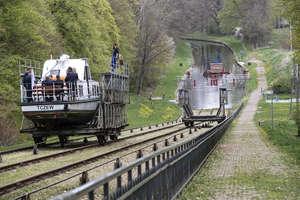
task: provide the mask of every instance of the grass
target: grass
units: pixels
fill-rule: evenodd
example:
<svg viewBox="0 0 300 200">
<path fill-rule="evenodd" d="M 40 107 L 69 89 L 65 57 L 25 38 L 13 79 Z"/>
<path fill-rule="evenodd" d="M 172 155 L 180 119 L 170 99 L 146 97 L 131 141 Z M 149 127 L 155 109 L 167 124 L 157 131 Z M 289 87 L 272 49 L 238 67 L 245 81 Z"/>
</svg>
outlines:
<svg viewBox="0 0 300 200">
<path fill-rule="evenodd" d="M 267 81 L 268 87 L 271 87 L 273 82 L 282 76 L 286 76 L 290 78 L 291 77 L 292 69 L 292 64 L 290 60 L 286 61 L 283 60 L 289 56 L 289 52 L 284 50 L 270 49 L 259 49 L 261 50 L 257 50 L 254 54 L 256 54 L 256 57 L 263 61 L 264 61 L 266 74 Z"/>
<path fill-rule="evenodd" d="M 264 121 L 264 126 L 259 127 L 265 139 L 269 141 L 277 147 L 282 151 L 286 153 L 292 158 L 293 162 L 300 166 L 300 137 L 296 137 L 297 133 L 297 128 L 295 120 L 289 120 L 289 114 L 290 104 L 286 103 L 281 103 L 273 104 L 274 122 L 274 130 L 271 130 L 271 104 L 267 104 L 262 99 L 259 103 L 259 112 L 255 116 L 255 120 L 258 125 L 258 121 Z M 293 106 L 295 109 L 295 104 Z"/>
<path fill-rule="evenodd" d="M 249 70 L 250 76 L 250 80 L 248 82 L 248 93 L 250 93 L 257 88 L 258 84 L 257 78 L 257 74 L 256 70 L 257 64 L 255 63 L 251 63 L 251 65 L 246 68 Z"/>
<path fill-rule="evenodd" d="M 131 98 L 131 102 L 127 107 L 127 113 L 128 121 L 130 125 L 129 128 L 134 127 L 136 127 L 144 125 L 167 121 L 175 119 L 180 115 L 180 110 L 178 106 L 176 104 L 168 102 L 165 100 L 151 101 L 145 97 L 141 96 L 132 95 Z"/>
<path fill-rule="evenodd" d="M 174 61 L 167 67 L 166 76 L 162 78 L 153 94 L 153 96 L 159 96 L 161 97 L 164 93 L 167 99 L 175 99 L 175 91 L 177 88 L 177 78 L 178 76 L 182 76 L 186 70 L 190 67 L 191 61 L 191 49 L 188 43 L 187 43 L 183 41 L 177 41 L 176 44 L 177 45 L 175 57 Z M 180 64 L 182 64 L 182 67 L 180 67 Z"/>
</svg>

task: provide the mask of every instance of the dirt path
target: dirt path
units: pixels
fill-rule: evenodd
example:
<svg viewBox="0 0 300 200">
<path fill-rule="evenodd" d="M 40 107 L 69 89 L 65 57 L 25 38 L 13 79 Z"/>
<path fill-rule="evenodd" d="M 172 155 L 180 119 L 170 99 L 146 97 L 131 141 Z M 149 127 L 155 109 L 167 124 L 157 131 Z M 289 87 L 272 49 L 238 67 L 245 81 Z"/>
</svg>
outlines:
<svg viewBox="0 0 300 200">
<path fill-rule="evenodd" d="M 234 126 L 230 132 L 228 132 L 223 141 L 209 159 L 205 166 L 184 191 L 182 199 L 276 199 L 300 199 L 300 187 L 299 183 L 300 175 L 300 171 L 298 167 L 288 163 L 284 157 L 285 155 L 281 153 L 266 141 L 263 138 L 254 123 L 253 119 L 256 112 L 257 105 L 262 95 L 260 90 L 266 88 L 266 80 L 264 74 L 264 69 L 261 62 L 254 60 L 258 65 L 257 69 L 258 77 L 258 89 L 252 92 L 248 102 L 238 119 L 234 122 Z"/>
</svg>

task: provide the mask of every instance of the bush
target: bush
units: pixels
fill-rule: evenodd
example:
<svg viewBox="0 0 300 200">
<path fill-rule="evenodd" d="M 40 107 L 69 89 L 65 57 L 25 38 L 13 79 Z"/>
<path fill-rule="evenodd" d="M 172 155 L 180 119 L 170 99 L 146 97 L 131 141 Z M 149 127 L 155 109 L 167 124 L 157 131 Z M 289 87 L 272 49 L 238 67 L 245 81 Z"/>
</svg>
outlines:
<svg viewBox="0 0 300 200">
<path fill-rule="evenodd" d="M 275 94 L 289 93 L 291 90 L 291 81 L 289 77 L 286 76 L 282 76 L 278 78 L 273 81 L 271 85 L 272 85 L 272 88 Z"/>
</svg>

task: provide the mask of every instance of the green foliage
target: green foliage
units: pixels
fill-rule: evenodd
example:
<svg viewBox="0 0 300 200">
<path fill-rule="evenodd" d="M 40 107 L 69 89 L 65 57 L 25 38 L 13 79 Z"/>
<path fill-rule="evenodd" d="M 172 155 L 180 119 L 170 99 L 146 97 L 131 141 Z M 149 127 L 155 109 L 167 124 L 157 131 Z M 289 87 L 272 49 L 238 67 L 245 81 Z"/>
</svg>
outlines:
<svg viewBox="0 0 300 200">
<path fill-rule="evenodd" d="M 300 8 L 299 10 L 300 5 L 300 1 L 296 0 L 277 0 L 277 6 L 281 13 L 283 17 L 284 17 L 289 20 L 289 22 L 292 26 L 293 42 L 292 40 L 294 50 L 295 52 L 296 63 L 300 64 L 300 36 L 299 38 L 300 32 Z"/>
<path fill-rule="evenodd" d="M 135 1 L 125 0 L 119 1 L 121 0 L 110 0 L 112 9 L 112 13 L 118 26 L 120 30 L 120 45 L 119 43 L 120 52 L 126 60 L 127 62 L 132 63 L 129 61 L 131 61 L 135 58 L 137 45 L 136 42 L 138 30 L 135 20 L 134 10 L 133 6 L 137 4 L 137 2 Z"/>
<path fill-rule="evenodd" d="M 185 73 L 186 70 L 190 67 L 191 61 L 191 52 L 189 44 L 184 42 L 185 41 L 178 40 L 180 41 L 176 41 L 176 57 L 166 68 L 164 72 L 166 75 L 161 78 L 158 82 L 158 84 L 153 94 L 153 96 L 161 96 L 166 95 L 164 96 L 168 99 L 175 99 L 175 92 L 177 88 L 177 81 L 178 81 L 176 77 L 181 76 Z M 182 67 L 180 67 L 180 64 L 182 64 Z"/>
<path fill-rule="evenodd" d="M 272 88 L 275 94 L 285 94 L 290 92 L 291 90 L 291 81 L 290 77 L 286 76 L 281 76 L 279 77 L 272 82 Z"/>
<path fill-rule="evenodd" d="M 224 1 L 224 7 L 220 13 L 219 14 L 219 18 L 221 22 L 221 28 L 224 33 L 228 34 L 232 34 L 233 29 L 238 26 L 240 26 L 239 20 L 240 18 L 240 14 L 241 14 L 239 10 L 240 10 L 239 5 L 241 1 L 242 0 L 232 1 L 234 0 L 230 0 L 228 1 Z"/>
<path fill-rule="evenodd" d="M 92 72 L 101 72 L 110 68 L 110 62 L 112 51 L 112 44 L 121 42 L 121 51 L 123 55 L 133 57 L 134 50 L 130 45 L 135 40 L 134 31 L 135 33 L 133 10 L 129 8 L 135 5 L 132 1 L 120 8 L 119 20 L 116 20 L 108 0 L 59 1 L 57 0 L 17 0 L 15 1 L 0 1 L 0 73 L 1 77 L 0 82 L 0 94 L 1 112 L 0 121 L 3 132 L 6 130 L 12 135 L 16 135 L 20 126 L 20 122 L 19 118 L 21 114 L 18 104 L 20 98 L 18 70 L 17 62 L 19 58 L 31 58 L 42 61 L 50 57 L 50 53 L 55 57 L 59 57 L 62 53 L 66 53 L 76 58 L 81 57 L 88 57 Z M 116 22 L 123 22 L 122 30 L 126 34 L 121 34 Z M 9 111 L 5 106 L 11 102 Z M 9 121 L 16 121 L 16 124 L 10 124 Z M 128 19 L 129 27 L 125 26 Z M 122 14 L 125 19 L 121 20 Z M 122 2 L 116 2 L 122 4 Z"/>
<path fill-rule="evenodd" d="M 53 19 L 46 3 L 42 0 L 30 0 L 26 1 L 6 1 L 3 6 L 0 7 L 0 24 L 3 30 L 2 39 L 6 45 L 5 46 L 6 53 L 39 59 L 43 59 L 47 58 L 51 54 L 56 54 L 63 50 L 63 44 L 62 39 L 58 33 L 54 22 L 52 21 Z"/>
<path fill-rule="evenodd" d="M 226 0 L 223 9 L 219 14 L 219 18 L 221 22 L 221 27 L 223 31 L 227 34 L 231 34 L 235 27 L 242 27 L 243 29 L 244 40 L 249 43 L 253 44 L 255 46 L 258 44 L 265 45 L 270 38 L 272 27 L 272 11 L 271 2 L 267 0 Z"/>
<path fill-rule="evenodd" d="M 291 75 L 292 73 L 292 69 L 290 57 L 289 53 L 285 51 L 273 49 L 262 49 L 257 51 L 258 55 L 260 59 L 265 61 L 265 69 L 266 73 L 267 83 L 269 87 L 273 87 L 281 93 L 285 90 L 285 93 L 289 93 Z"/>
<path fill-rule="evenodd" d="M 290 48 L 289 33 L 289 29 L 285 28 L 287 29 L 282 29 L 276 30 L 275 28 L 272 32 L 272 48 L 280 49 L 284 49 L 289 50 Z"/>
<path fill-rule="evenodd" d="M 120 39 L 119 31 L 114 18 L 112 15 L 112 10 L 108 1 L 106 0 L 87 0 L 83 1 L 51 0 L 50 3 L 51 12 L 55 17 L 60 32 L 64 38 L 68 52 L 73 57 L 88 57 L 93 72 L 103 72 L 106 65 L 106 70 L 108 69 L 112 52 L 113 43 L 118 43 Z"/>
</svg>

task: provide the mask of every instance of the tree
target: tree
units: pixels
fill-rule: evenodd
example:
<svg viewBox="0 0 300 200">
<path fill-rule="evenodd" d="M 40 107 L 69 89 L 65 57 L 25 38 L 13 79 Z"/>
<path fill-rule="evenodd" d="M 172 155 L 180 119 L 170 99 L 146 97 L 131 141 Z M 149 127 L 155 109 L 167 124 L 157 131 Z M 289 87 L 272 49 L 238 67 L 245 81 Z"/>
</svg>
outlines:
<svg viewBox="0 0 300 200">
<path fill-rule="evenodd" d="M 120 40 L 119 29 L 112 14 L 112 10 L 108 1 L 109 0 L 87 0 L 79 1 L 57 0 L 49 0 L 51 11 L 54 16 L 59 30 L 64 39 L 68 53 L 73 57 L 84 57 L 88 58 L 93 72 L 102 72 L 110 69 L 110 62 L 113 43 L 119 43 Z"/>
<path fill-rule="evenodd" d="M 289 20 L 289 22 L 291 26 L 291 41 L 294 59 L 295 70 L 294 76 L 296 88 L 296 109 L 295 118 L 298 129 L 298 135 L 300 138 L 300 117 L 299 104 L 300 86 L 299 75 L 300 53 L 300 3 L 299 1 L 291 0 L 278 0 L 278 7 L 280 8 L 282 16 Z"/>
<path fill-rule="evenodd" d="M 121 0 L 110 0 L 111 6 L 113 11 L 112 13 L 115 19 L 116 23 L 119 28 L 120 32 L 119 31 L 120 37 L 120 45 L 119 43 L 120 53 L 123 55 L 127 62 L 128 62 L 132 61 L 135 57 L 137 52 L 137 40 L 138 30 L 137 25 L 135 20 L 134 9 L 138 2 L 134 1 L 126 0 L 119 1 Z"/>
<path fill-rule="evenodd" d="M 172 55 L 174 48 L 174 44 L 171 38 L 168 37 L 165 31 L 164 23 L 161 23 L 163 17 L 160 12 L 157 12 L 158 8 L 154 0 L 145 0 L 141 1 L 138 22 L 139 33 L 138 38 L 138 52 L 137 57 L 138 67 L 134 69 L 137 88 L 137 94 L 140 94 L 142 90 L 147 83 L 152 83 L 157 76 L 155 73 L 160 72 L 159 67 L 161 67 L 168 63 Z"/>
<path fill-rule="evenodd" d="M 221 20 L 221 27 L 224 32 L 230 35 L 235 27 L 242 27 L 244 31 L 244 36 L 245 41 L 250 43 L 254 45 L 255 47 L 259 44 L 263 44 L 270 39 L 272 28 L 272 15 L 271 2 L 268 0 L 225 0 L 224 8 L 221 12 L 219 17 Z"/>
</svg>

